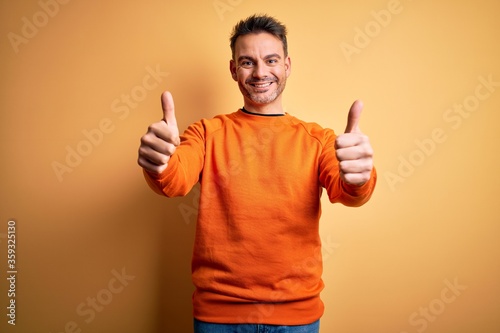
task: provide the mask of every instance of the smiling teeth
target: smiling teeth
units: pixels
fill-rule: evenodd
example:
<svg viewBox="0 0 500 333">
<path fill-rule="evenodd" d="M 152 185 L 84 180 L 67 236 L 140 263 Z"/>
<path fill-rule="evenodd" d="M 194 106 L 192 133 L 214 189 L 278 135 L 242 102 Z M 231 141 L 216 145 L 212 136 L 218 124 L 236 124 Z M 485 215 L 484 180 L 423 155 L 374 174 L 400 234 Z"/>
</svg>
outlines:
<svg viewBox="0 0 500 333">
<path fill-rule="evenodd" d="M 254 84 L 255 87 L 259 88 L 263 88 L 267 87 L 271 85 L 270 81 L 269 83 L 261 84 Z"/>
</svg>

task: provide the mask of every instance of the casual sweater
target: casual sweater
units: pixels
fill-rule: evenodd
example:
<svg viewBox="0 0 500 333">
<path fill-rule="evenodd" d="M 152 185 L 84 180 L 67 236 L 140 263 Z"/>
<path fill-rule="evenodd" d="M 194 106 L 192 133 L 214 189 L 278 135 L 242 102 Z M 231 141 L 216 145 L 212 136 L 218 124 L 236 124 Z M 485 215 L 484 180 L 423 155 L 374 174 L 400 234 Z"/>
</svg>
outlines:
<svg viewBox="0 0 500 333">
<path fill-rule="evenodd" d="M 324 309 L 320 296 L 323 287 L 322 274 L 321 241 L 319 235 L 319 221 L 321 213 L 320 198 L 324 187 L 331 202 L 352 206 L 360 206 L 369 200 L 376 182 L 376 174 L 374 169 L 370 181 L 361 186 L 347 184 L 340 179 L 334 144 L 336 136 L 331 129 L 325 129 L 314 123 L 307 123 L 288 114 L 277 116 L 255 115 L 239 110 L 233 113 L 194 123 L 181 135 L 181 143 L 170 159 L 166 170 L 159 174 L 145 172 L 146 180 L 153 190 L 168 197 L 186 195 L 196 183 L 200 183 L 200 200 L 192 263 L 192 278 L 196 289 L 193 295 L 194 317 L 198 320 L 215 323 L 256 323 L 280 325 L 300 325 L 312 323 L 322 316 Z"/>
</svg>

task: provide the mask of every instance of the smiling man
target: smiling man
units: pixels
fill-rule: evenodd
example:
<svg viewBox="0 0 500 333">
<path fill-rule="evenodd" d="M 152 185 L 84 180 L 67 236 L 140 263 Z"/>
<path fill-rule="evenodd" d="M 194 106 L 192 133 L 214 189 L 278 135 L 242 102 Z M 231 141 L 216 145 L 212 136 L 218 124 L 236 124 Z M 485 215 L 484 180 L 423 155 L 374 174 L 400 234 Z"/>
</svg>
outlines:
<svg viewBox="0 0 500 333">
<path fill-rule="evenodd" d="M 237 81 L 244 98 L 246 110 L 255 113 L 265 114 L 270 112 L 275 113 L 283 113 L 281 102 L 281 94 L 285 87 L 287 78 L 290 74 L 291 64 L 290 60 L 281 42 L 274 35 L 267 33 L 248 33 L 243 35 L 235 35 L 231 40 L 231 45 L 233 50 L 233 60 L 230 61 L 230 69 L 233 79 Z"/>
<path fill-rule="evenodd" d="M 232 55 L 229 66 L 232 78 L 236 81 L 243 96 L 244 106 L 236 111 L 192 124 L 179 136 L 172 95 L 168 92 L 162 94 L 163 120 L 151 125 L 141 140 L 138 162 L 150 187 L 158 193 L 170 197 L 186 195 L 196 183 L 200 183 L 201 194 L 192 263 L 193 282 L 196 288 L 193 299 L 195 333 L 227 333 L 262 332 L 317 333 L 324 307 L 319 295 L 323 288 L 319 222 L 321 213 L 320 198 L 324 188 L 331 202 L 352 206 L 360 206 L 368 201 L 375 187 L 376 175 L 372 159 L 373 151 L 368 138 L 358 127 L 362 106 L 361 102 L 355 101 L 349 112 L 345 133 L 337 136 L 332 130 L 300 120 L 283 111 L 282 94 L 291 71 L 291 61 L 287 50 L 286 27 L 275 19 L 266 15 L 250 17 L 236 24 L 230 40 Z"/>
</svg>

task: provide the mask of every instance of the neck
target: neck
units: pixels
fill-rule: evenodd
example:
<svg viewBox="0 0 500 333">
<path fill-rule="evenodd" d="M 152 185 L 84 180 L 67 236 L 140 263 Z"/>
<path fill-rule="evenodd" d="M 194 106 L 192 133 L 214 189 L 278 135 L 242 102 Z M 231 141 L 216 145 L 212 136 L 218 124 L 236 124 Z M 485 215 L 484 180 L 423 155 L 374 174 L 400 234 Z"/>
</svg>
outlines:
<svg viewBox="0 0 500 333">
<path fill-rule="evenodd" d="M 276 100 L 275 102 L 267 104 L 257 104 L 252 102 L 245 99 L 244 104 L 244 109 L 249 112 L 257 114 L 270 115 L 285 114 L 281 104 L 281 101 Z"/>
</svg>

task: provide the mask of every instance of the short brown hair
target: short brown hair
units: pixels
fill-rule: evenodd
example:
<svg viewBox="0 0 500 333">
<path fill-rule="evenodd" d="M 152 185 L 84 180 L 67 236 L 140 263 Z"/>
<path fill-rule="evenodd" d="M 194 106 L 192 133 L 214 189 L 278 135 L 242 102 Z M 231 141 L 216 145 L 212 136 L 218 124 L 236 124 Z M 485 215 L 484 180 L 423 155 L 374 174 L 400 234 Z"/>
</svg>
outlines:
<svg viewBox="0 0 500 333">
<path fill-rule="evenodd" d="M 269 33 L 273 35 L 282 41 L 285 58 L 288 55 L 287 38 L 286 39 L 287 29 L 283 24 L 273 17 L 266 15 L 253 15 L 243 20 L 242 20 L 235 25 L 232 33 L 230 39 L 230 44 L 233 60 L 235 55 L 235 46 L 237 38 L 240 36 L 252 33 L 258 33 L 265 32 Z"/>
</svg>

